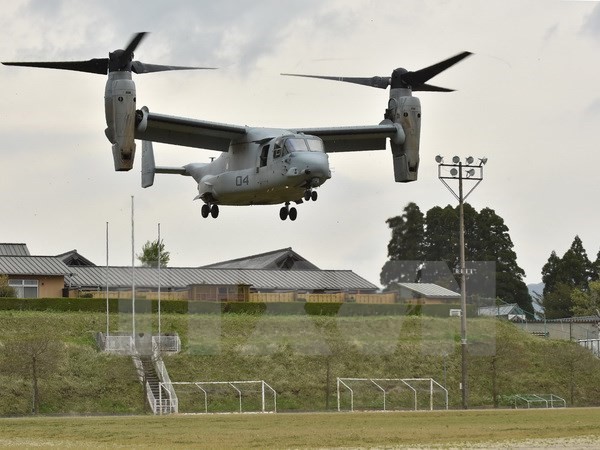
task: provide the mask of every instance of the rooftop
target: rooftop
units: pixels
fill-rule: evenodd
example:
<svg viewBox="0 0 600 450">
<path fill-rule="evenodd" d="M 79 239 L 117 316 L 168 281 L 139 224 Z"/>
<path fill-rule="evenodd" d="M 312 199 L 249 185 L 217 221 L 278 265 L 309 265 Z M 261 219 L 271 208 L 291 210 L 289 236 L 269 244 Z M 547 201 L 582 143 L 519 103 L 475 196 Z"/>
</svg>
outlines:
<svg viewBox="0 0 600 450">
<path fill-rule="evenodd" d="M 398 287 L 399 286 L 412 291 L 426 298 L 444 298 L 451 299 L 460 298 L 460 294 L 438 285 L 431 283 L 398 283 Z"/>
<path fill-rule="evenodd" d="M 376 291 L 378 287 L 349 270 L 272 270 L 250 269 L 194 268 L 172 268 L 168 267 L 160 269 L 160 284 L 163 289 L 182 289 L 190 285 L 198 284 L 217 285 L 249 285 L 258 290 L 355 290 Z M 129 288 L 132 283 L 132 267 L 93 267 L 79 266 L 68 268 L 73 275 L 66 280 L 69 285 L 89 289 L 106 287 L 106 281 L 113 288 Z M 135 267 L 135 283 L 138 288 L 152 288 L 158 285 L 159 270 L 155 268 Z"/>
<path fill-rule="evenodd" d="M 0 243 L 0 256 L 30 256 L 30 254 L 26 244 L 22 243 Z"/>
<path fill-rule="evenodd" d="M 263 253 L 202 266 L 202 268 L 240 269 L 267 269 L 290 270 L 319 270 L 319 268 L 298 254 L 291 247 Z"/>
</svg>

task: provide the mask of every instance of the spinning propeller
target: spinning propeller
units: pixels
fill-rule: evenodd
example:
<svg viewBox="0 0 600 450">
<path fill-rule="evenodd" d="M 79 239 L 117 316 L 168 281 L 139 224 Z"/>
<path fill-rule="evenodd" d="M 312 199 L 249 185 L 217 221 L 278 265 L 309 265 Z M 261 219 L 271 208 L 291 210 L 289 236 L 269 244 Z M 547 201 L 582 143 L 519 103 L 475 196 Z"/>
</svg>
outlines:
<svg viewBox="0 0 600 450">
<path fill-rule="evenodd" d="M 85 61 L 40 62 L 3 62 L 4 65 L 58 69 L 100 74 L 106 74 L 112 72 L 133 72 L 137 74 L 177 70 L 204 69 L 215 69 L 210 67 L 198 67 L 146 64 L 139 61 L 133 61 L 134 51 L 140 43 L 147 33 L 141 32 L 134 35 L 133 39 L 129 43 L 125 49 L 119 49 L 109 53 L 109 58 L 96 58 Z"/>
<path fill-rule="evenodd" d="M 449 68 L 473 53 L 466 51 L 455 56 L 425 68 L 413 72 L 402 68 L 395 69 L 390 77 L 382 77 L 378 76 L 370 77 L 340 77 L 298 74 L 284 73 L 281 75 L 322 79 L 346 82 L 384 89 L 391 85 L 391 89 L 400 88 L 404 88 L 418 91 L 453 92 L 453 89 L 444 88 L 428 84 L 426 82 L 443 71 Z"/>
</svg>

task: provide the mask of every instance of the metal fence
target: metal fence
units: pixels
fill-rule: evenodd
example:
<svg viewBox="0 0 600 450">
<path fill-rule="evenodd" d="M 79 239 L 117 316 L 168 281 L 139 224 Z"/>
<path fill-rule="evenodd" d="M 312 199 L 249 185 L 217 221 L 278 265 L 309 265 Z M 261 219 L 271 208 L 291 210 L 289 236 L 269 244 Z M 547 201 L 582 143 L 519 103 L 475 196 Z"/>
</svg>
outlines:
<svg viewBox="0 0 600 450">
<path fill-rule="evenodd" d="M 582 340 L 578 340 L 579 345 L 580 345 L 587 349 L 592 351 L 595 356 L 600 357 L 600 339 L 584 339 Z"/>
</svg>

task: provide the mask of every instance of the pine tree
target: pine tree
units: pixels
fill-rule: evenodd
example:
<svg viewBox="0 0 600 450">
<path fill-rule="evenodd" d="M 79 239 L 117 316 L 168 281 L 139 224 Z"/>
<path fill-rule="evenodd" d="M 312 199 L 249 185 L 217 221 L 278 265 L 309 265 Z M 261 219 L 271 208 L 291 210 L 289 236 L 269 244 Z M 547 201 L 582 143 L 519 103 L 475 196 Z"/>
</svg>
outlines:
<svg viewBox="0 0 600 450">
<path fill-rule="evenodd" d="M 584 291 L 589 291 L 589 282 L 592 278 L 593 270 L 592 264 L 588 257 L 581 240 L 579 236 L 575 236 L 574 241 L 561 260 L 561 273 L 563 277 L 563 281 L 574 288 Z"/>
<path fill-rule="evenodd" d="M 438 207 L 434 207 L 427 211 L 425 218 L 426 227 L 424 239 L 425 257 L 427 261 L 445 261 L 454 273 L 459 267 L 459 217 L 457 211 L 449 205 L 444 208 Z"/>
<path fill-rule="evenodd" d="M 513 249 L 514 245 L 510 237 L 508 228 L 501 217 L 497 215 L 495 211 L 489 208 L 483 208 L 477 217 L 476 234 L 473 238 L 475 242 L 471 247 L 474 251 L 467 258 L 476 261 L 494 261 L 496 265 L 496 296 L 508 303 L 517 303 L 522 309 L 533 314 L 533 304 L 526 285 L 523 279 L 525 272 L 517 263 L 517 256 Z"/>
<path fill-rule="evenodd" d="M 383 285 L 388 286 L 400 282 L 414 282 L 417 275 L 418 267 L 424 259 L 423 243 L 424 227 L 424 217 L 418 206 L 411 202 L 405 207 L 402 215 L 390 218 L 386 222 L 388 226 L 392 231 L 392 236 L 388 245 L 388 260 L 383 267 L 380 276 L 380 280 Z"/>
<path fill-rule="evenodd" d="M 553 250 L 547 262 L 542 269 L 542 280 L 545 284 L 543 294 L 543 303 L 546 310 L 546 317 L 556 318 L 571 317 L 574 312 L 573 294 L 578 291 L 587 295 L 590 288 L 590 282 L 596 279 L 598 273 L 597 268 L 597 261 L 593 264 L 589 259 L 579 236 L 575 237 L 570 247 L 560 259 Z"/>
<path fill-rule="evenodd" d="M 551 292 L 553 292 L 560 281 L 560 273 L 561 258 L 558 257 L 555 251 L 552 251 L 547 263 L 543 266 L 542 271 L 542 281 L 544 284 L 543 295 L 545 296 Z"/>
<path fill-rule="evenodd" d="M 571 317 L 572 315 L 572 303 L 571 296 L 573 291 L 572 287 L 567 284 L 559 281 L 554 287 L 554 289 L 543 296 L 543 304 L 545 311 L 545 317 L 548 319 L 553 319 Z"/>
</svg>

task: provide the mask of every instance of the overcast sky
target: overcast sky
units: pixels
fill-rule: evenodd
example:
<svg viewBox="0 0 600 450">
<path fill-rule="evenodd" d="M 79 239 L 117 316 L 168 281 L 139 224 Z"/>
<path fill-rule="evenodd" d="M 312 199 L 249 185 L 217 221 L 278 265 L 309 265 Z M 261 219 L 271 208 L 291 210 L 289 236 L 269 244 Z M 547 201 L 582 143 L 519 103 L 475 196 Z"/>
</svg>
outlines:
<svg viewBox="0 0 600 450">
<path fill-rule="evenodd" d="M 422 103 L 421 166 L 417 183 L 394 183 L 391 151 L 329 155 L 334 177 L 319 189 L 319 201 L 298 206 L 298 221 L 280 221 L 279 206 L 222 207 L 218 220 L 202 219 L 193 178 L 158 174 L 153 188 L 140 188 L 140 142 L 134 170 L 124 173 L 114 173 L 110 144 L 104 136 L 103 75 L 0 66 L 0 242 L 25 242 L 34 255 L 53 255 L 74 249 L 101 266 L 106 261 L 105 228 L 110 223 L 110 265 L 131 264 L 131 196 L 135 197 L 135 248 L 156 237 L 158 222 L 173 266 L 197 266 L 290 246 L 321 269 L 350 269 L 377 285 L 391 235 L 384 220 L 401 213 L 407 202 L 416 202 L 422 210 L 457 203 L 438 179 L 435 155 L 488 157 L 484 181 L 467 199 L 477 210 L 489 206 L 505 219 L 528 284 L 541 281 L 541 269 L 553 249 L 561 256 L 578 234 L 592 260 L 600 248 L 600 219 L 598 173 L 600 162 L 600 3 L 589 1 L 527 0 L 482 1 L 476 0 L 358 0 L 146 1 L 15 0 L 3 3 L 0 13 L 0 60 L 82 60 L 107 56 L 108 52 L 125 46 L 136 31 L 151 31 L 136 52 L 135 58 L 147 63 L 216 66 L 219 70 L 135 75 L 138 107 L 146 105 L 153 112 L 244 125 L 276 127 L 364 125 L 380 123 L 387 103 L 388 91 L 342 83 L 281 77 L 281 71 L 346 76 L 388 76 L 396 66 L 415 71 L 466 50 L 476 54 L 430 81 L 434 84 L 457 89 L 454 93 L 416 93 Z M 170 166 L 209 161 L 216 152 L 155 144 L 157 164 Z"/>
</svg>

